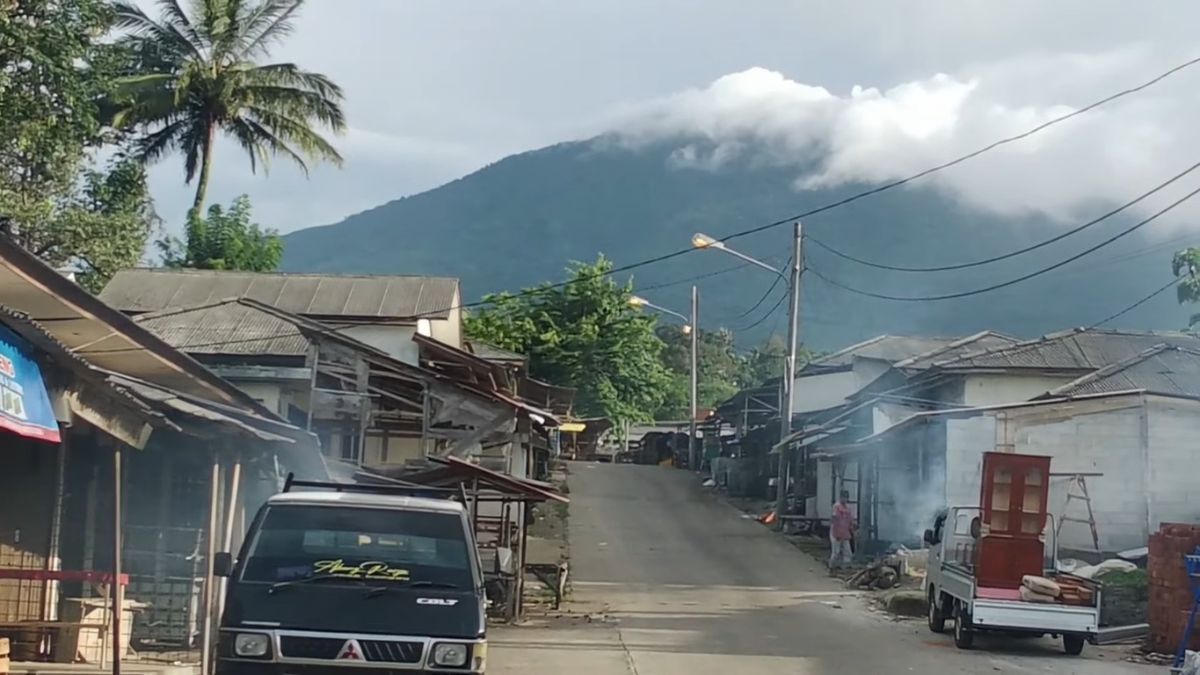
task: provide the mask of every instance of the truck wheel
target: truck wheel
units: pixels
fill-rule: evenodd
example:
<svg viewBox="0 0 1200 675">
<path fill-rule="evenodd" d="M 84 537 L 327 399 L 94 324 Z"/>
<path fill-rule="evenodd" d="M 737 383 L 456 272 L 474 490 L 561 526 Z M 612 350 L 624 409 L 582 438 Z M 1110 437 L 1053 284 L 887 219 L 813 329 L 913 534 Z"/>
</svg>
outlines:
<svg viewBox="0 0 1200 675">
<path fill-rule="evenodd" d="M 932 586 L 929 591 L 928 606 L 928 626 L 931 631 L 935 633 L 943 633 L 945 630 L 945 625 L 947 618 L 943 613 L 940 601 L 940 595 Z"/>
<path fill-rule="evenodd" d="M 1074 656 L 1080 655 L 1083 650 L 1085 642 L 1085 637 L 1078 635 L 1063 635 L 1064 650 L 1066 654 Z"/>
<path fill-rule="evenodd" d="M 972 629 L 970 616 L 965 603 L 956 601 L 954 640 L 955 646 L 961 649 L 968 650 L 972 648 L 974 636 L 974 630 Z"/>
</svg>

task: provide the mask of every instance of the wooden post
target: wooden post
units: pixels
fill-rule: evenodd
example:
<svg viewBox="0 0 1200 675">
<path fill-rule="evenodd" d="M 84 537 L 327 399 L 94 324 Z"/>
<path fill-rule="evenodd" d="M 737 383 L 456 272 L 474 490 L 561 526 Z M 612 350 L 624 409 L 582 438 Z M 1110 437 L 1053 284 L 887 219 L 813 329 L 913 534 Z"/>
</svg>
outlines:
<svg viewBox="0 0 1200 675">
<path fill-rule="evenodd" d="M 113 465 L 114 471 L 113 494 L 113 561 L 112 570 L 113 578 L 110 587 L 113 608 L 112 639 L 113 646 L 112 675 L 120 675 L 122 658 L 121 639 L 121 621 L 123 617 L 123 587 L 121 583 L 122 567 L 122 481 L 121 448 L 120 442 L 113 442 Z"/>
<path fill-rule="evenodd" d="M 210 509 L 207 538 L 207 548 L 202 621 L 201 662 L 201 675 L 210 675 L 212 671 L 213 623 L 212 617 L 214 606 L 214 587 L 213 560 L 216 554 L 218 530 L 221 470 L 219 455 L 214 450 L 211 477 Z"/>
<path fill-rule="evenodd" d="M 233 552 L 233 537 L 235 525 L 235 519 L 238 513 L 240 476 L 242 467 L 240 456 L 235 455 L 230 482 L 228 501 L 228 509 L 226 513 L 226 524 L 223 541 L 222 552 Z M 217 610 L 213 618 L 219 622 L 224 610 L 225 600 L 225 592 L 227 588 L 227 579 L 221 578 L 218 584 L 218 595 L 216 600 Z M 210 571 L 212 567 L 210 558 Z"/>
<path fill-rule="evenodd" d="M 65 481 L 67 442 L 68 435 L 64 432 L 57 451 L 56 471 L 50 527 L 48 554 L 44 568 L 49 571 L 57 571 L 61 569 L 61 534 L 65 495 Z M 57 607 L 54 601 L 59 589 L 59 583 L 48 581 L 43 583 L 43 597 L 42 620 L 47 621 L 55 619 L 57 614 Z"/>
</svg>

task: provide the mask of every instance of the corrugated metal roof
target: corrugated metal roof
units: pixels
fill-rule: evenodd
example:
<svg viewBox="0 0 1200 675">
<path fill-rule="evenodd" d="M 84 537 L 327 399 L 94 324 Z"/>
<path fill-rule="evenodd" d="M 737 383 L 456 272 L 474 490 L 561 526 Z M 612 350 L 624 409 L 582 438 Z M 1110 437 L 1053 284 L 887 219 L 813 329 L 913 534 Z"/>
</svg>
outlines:
<svg viewBox="0 0 1200 675">
<path fill-rule="evenodd" d="M 1094 371 L 1129 359 L 1157 345 L 1162 344 L 1190 349 L 1200 350 L 1200 337 L 1185 333 L 1154 333 L 1075 329 L 1012 345 L 968 354 L 953 359 L 939 361 L 933 364 L 942 369 L 1013 368 Z"/>
<path fill-rule="evenodd" d="M 176 349 L 191 354 L 302 356 L 307 353 L 309 342 L 296 325 L 279 317 L 234 299 L 230 299 L 216 303 L 137 316 L 136 322 Z"/>
<path fill-rule="evenodd" d="M 129 269 L 118 272 L 100 294 L 100 300 L 125 312 L 149 312 L 207 304 L 233 297 L 246 297 L 288 312 L 307 316 L 409 319 L 416 318 L 445 319 L 456 303 L 459 284 L 456 278 L 409 276 L 362 276 L 236 272 L 200 270 Z"/>
<path fill-rule="evenodd" d="M 894 363 L 942 348 L 954 342 L 960 338 L 945 338 L 881 335 L 866 341 L 861 342 L 816 360 L 809 365 L 822 366 L 843 366 L 850 365 L 855 357 L 876 359 Z"/>
<path fill-rule="evenodd" d="M 1159 344 L 1126 360 L 1106 367 L 1053 390 L 1048 394 L 1054 396 L 1073 396 L 1120 391 L 1139 390 L 1159 394 L 1200 398 L 1200 351 L 1163 344 Z"/>
<path fill-rule="evenodd" d="M 924 353 L 895 363 L 895 367 L 907 370 L 923 370 L 932 366 L 936 362 L 944 361 L 956 358 L 966 354 L 1012 346 L 1020 342 L 1018 339 L 992 331 L 984 331 L 943 345 Z"/>
<path fill-rule="evenodd" d="M 523 363 L 527 361 L 528 357 L 522 354 L 515 352 L 481 341 L 472 339 L 467 341 L 470 352 L 483 359 L 495 362 L 519 362 Z"/>
</svg>

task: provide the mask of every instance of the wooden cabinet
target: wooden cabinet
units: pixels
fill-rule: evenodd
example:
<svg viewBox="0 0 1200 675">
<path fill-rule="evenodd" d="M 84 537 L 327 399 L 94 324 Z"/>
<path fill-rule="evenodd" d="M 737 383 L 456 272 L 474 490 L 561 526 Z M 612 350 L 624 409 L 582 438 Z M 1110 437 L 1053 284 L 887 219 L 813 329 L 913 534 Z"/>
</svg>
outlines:
<svg viewBox="0 0 1200 675">
<path fill-rule="evenodd" d="M 1042 574 L 1044 570 L 1044 544 L 1042 536 L 1047 520 L 1050 457 L 990 452 L 984 454 L 980 502 L 982 506 L 978 570 L 979 584 L 986 586 L 1017 588 L 1024 574 Z"/>
</svg>

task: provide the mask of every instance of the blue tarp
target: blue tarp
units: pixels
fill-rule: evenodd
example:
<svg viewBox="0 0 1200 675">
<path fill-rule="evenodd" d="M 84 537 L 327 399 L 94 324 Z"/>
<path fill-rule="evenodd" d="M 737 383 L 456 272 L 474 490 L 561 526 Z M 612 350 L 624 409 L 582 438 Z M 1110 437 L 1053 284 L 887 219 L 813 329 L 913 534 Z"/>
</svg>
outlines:
<svg viewBox="0 0 1200 675">
<path fill-rule="evenodd" d="M 61 441 L 58 425 L 39 367 L 32 357 L 33 349 L 26 341 L 5 327 L 0 326 L 0 427 L 24 436 L 56 443 Z"/>
</svg>

